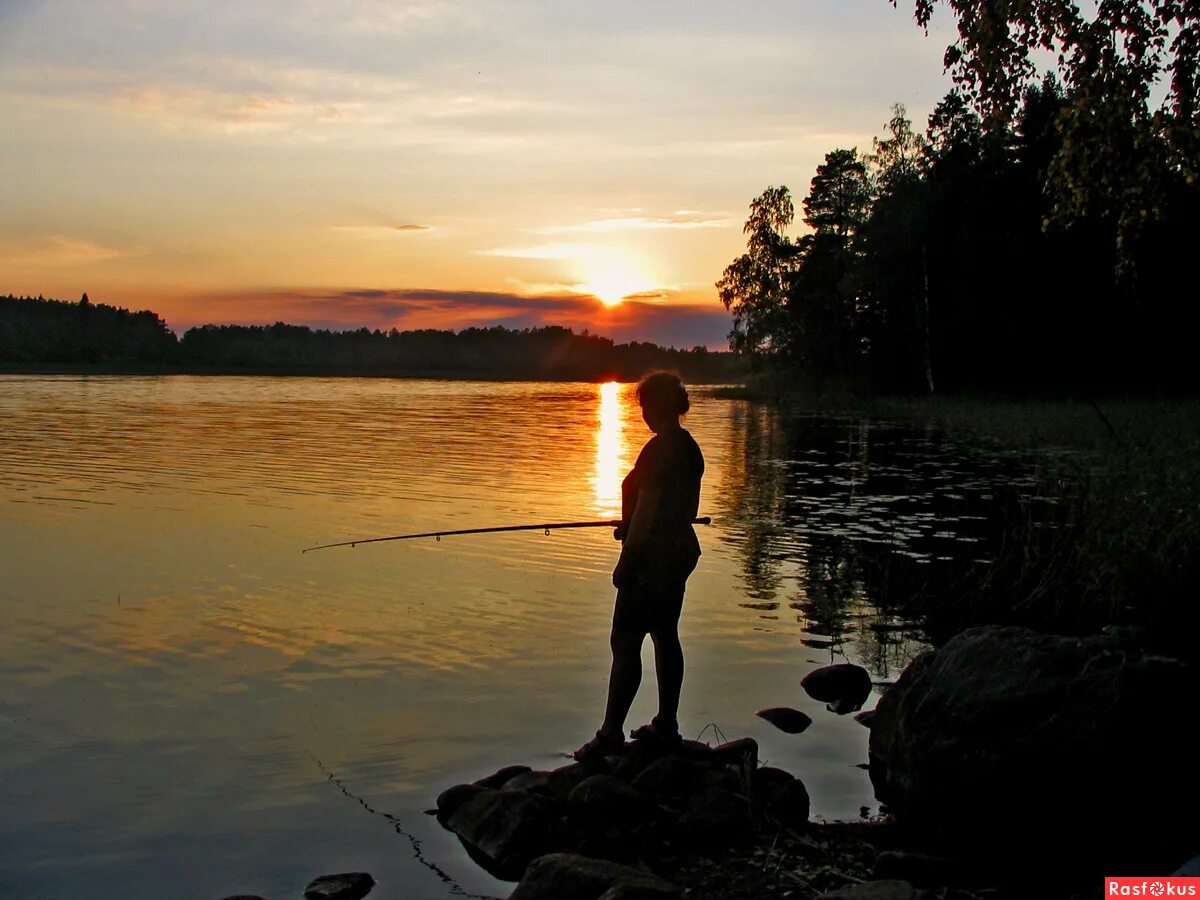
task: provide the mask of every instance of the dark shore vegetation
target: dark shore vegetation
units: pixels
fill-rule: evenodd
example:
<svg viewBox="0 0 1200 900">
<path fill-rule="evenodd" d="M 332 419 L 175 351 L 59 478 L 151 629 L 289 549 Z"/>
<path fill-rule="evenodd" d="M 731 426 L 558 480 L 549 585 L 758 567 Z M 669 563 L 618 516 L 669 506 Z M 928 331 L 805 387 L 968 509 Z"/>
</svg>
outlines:
<svg viewBox="0 0 1200 900">
<path fill-rule="evenodd" d="M 652 369 L 672 369 L 691 382 L 725 382 L 739 380 L 744 362 L 731 352 L 711 352 L 702 346 L 685 350 L 638 342 L 618 344 L 608 338 L 557 326 L 521 329 L 498 327 L 450 330 L 384 331 L 363 328 L 346 331 L 319 330 L 279 322 L 269 326 L 207 325 L 191 328 L 178 339 L 157 314 L 92 303 L 85 297 L 78 302 L 0 296 L 0 370 L 37 373 L 154 374 L 159 373 L 313 375 L 562 380 L 633 380 Z"/>
</svg>

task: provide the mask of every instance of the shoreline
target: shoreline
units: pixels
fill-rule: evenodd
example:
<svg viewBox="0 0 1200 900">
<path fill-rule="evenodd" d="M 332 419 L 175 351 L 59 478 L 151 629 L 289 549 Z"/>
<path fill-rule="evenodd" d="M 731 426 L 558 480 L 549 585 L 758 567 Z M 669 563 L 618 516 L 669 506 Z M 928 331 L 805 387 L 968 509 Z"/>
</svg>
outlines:
<svg viewBox="0 0 1200 900">
<path fill-rule="evenodd" d="M 164 364 L 100 363 L 90 364 L 68 363 L 0 363 L 0 375 L 160 377 L 173 376 L 320 378 L 376 378 L 380 379 L 503 382 L 593 383 L 598 384 L 611 382 L 634 383 L 637 379 L 620 373 L 596 374 L 542 372 L 528 373 L 481 370 L 395 369 L 366 369 L 335 367 L 212 367 Z M 731 385 L 731 379 L 701 377 L 684 379 L 690 385 Z"/>
</svg>

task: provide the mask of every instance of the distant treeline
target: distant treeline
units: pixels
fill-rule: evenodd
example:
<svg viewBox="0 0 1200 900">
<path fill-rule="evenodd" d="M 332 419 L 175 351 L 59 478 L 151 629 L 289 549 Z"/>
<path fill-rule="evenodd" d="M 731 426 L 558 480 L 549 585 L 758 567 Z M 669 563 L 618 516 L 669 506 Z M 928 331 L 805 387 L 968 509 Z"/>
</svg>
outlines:
<svg viewBox="0 0 1200 900">
<path fill-rule="evenodd" d="M 0 363 L 64 363 L 68 364 L 117 363 L 158 364 L 175 360 L 178 351 L 177 339 L 159 316 L 149 311 L 134 312 L 109 305 L 90 303 L 85 293 L 78 303 L 0 295 Z"/>
<path fill-rule="evenodd" d="M 153 311 L 136 312 L 88 302 L 87 296 L 75 303 L 37 298 L 0 297 L 0 364 L 103 364 L 111 367 L 159 365 L 167 369 L 191 371 L 377 374 L 433 374 L 566 380 L 633 379 L 652 369 L 675 369 L 688 381 L 736 380 L 741 367 L 734 353 L 665 348 L 649 343 L 615 344 L 611 339 L 558 326 L 521 329 L 499 327 L 450 330 L 383 331 L 364 328 L 351 331 L 319 330 L 281 323 L 268 326 L 206 325 L 187 330 L 180 340 Z"/>
</svg>

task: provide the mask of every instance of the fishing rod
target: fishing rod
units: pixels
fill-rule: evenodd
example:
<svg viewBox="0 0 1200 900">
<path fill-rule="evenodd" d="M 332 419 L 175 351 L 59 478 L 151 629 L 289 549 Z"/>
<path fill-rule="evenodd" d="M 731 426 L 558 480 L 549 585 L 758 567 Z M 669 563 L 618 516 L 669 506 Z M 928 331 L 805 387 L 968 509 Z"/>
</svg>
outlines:
<svg viewBox="0 0 1200 900">
<path fill-rule="evenodd" d="M 360 544 L 433 537 L 440 541 L 442 537 L 462 535 L 533 530 L 542 530 L 548 535 L 551 530 L 575 528 L 604 527 L 620 527 L 622 520 L 599 520 L 595 521 L 567 522 L 515 525 L 406 534 L 333 543 L 304 549 L 302 553 L 323 549 L 346 546 L 354 547 Z M 690 524 L 711 525 L 711 518 L 706 516 L 692 519 Z"/>
</svg>

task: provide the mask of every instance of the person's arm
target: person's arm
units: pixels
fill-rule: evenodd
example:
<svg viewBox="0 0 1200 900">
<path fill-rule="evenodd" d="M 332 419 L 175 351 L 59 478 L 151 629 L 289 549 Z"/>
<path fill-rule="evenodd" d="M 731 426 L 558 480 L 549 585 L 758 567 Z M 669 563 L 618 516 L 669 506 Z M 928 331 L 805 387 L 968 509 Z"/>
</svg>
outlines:
<svg viewBox="0 0 1200 900">
<path fill-rule="evenodd" d="M 637 562 L 648 542 L 661 500 L 661 490 L 655 482 L 649 482 L 642 485 L 638 493 L 637 501 L 624 538 L 623 547 L 612 577 L 614 586 L 621 588 L 632 574 Z"/>
</svg>

